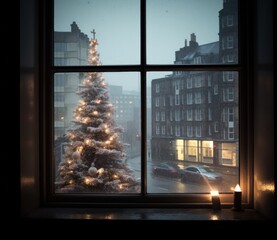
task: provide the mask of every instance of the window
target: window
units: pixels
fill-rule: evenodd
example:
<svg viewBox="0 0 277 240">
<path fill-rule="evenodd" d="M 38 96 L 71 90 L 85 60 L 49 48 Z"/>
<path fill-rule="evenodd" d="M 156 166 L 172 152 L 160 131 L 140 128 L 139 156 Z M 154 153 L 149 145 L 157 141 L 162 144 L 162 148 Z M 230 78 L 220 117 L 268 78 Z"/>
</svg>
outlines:
<svg viewBox="0 0 277 240">
<path fill-rule="evenodd" d="M 201 126 L 196 126 L 195 129 L 195 136 L 197 137 L 201 137 L 202 136 L 201 131 Z"/>
<path fill-rule="evenodd" d="M 165 119 L 165 112 L 163 110 L 161 113 L 161 121 L 163 121 L 164 123 Z"/>
<path fill-rule="evenodd" d="M 160 121 L 160 112 L 156 112 L 156 121 Z"/>
<path fill-rule="evenodd" d="M 195 120 L 197 121 L 201 121 L 202 119 L 202 109 L 195 109 Z"/>
<path fill-rule="evenodd" d="M 156 86 L 155 90 L 156 88 L 156 93 L 159 93 L 160 91 L 160 86 L 158 82 L 155 86 Z"/>
<path fill-rule="evenodd" d="M 187 109 L 187 121 L 192 121 L 193 119 L 193 109 Z"/>
<path fill-rule="evenodd" d="M 227 47 L 228 49 L 233 48 L 233 36 L 228 36 L 227 39 Z"/>
<path fill-rule="evenodd" d="M 187 81 L 187 89 L 191 89 L 192 87 L 192 78 L 188 78 Z"/>
<path fill-rule="evenodd" d="M 233 15 L 228 15 L 227 18 L 227 25 L 228 27 L 233 26 L 234 22 L 233 23 L 234 20 Z"/>
<path fill-rule="evenodd" d="M 202 102 L 202 97 L 201 92 L 195 92 L 195 104 L 201 104 Z"/>
<path fill-rule="evenodd" d="M 187 105 L 189 105 L 193 104 L 193 97 L 192 93 L 188 93 L 187 96 Z"/>
<path fill-rule="evenodd" d="M 180 105 L 180 95 L 175 95 L 175 105 Z"/>
<path fill-rule="evenodd" d="M 187 137 L 193 137 L 193 126 L 188 125 L 187 128 Z"/>
<path fill-rule="evenodd" d="M 175 110 L 175 121 L 180 121 L 180 110 Z"/>
<path fill-rule="evenodd" d="M 228 102 L 234 101 L 234 88 L 232 87 L 228 87 L 230 88 L 224 88 L 223 91 L 223 101 Z"/>
<path fill-rule="evenodd" d="M 226 35 L 218 26 L 229 27 L 230 21 L 225 11 L 221 11 L 223 3 L 218 4 L 207 1 L 202 1 L 204 13 L 198 16 L 203 24 L 211 21 L 204 21 L 214 15 L 217 26 L 203 27 L 213 34 L 212 40 L 198 39 L 195 33 L 189 33 L 190 40 L 185 42 L 185 46 L 176 47 L 175 33 L 164 34 L 159 27 L 162 21 L 165 30 L 171 30 L 168 17 L 178 18 L 168 14 L 163 17 L 164 11 L 156 1 L 134 0 L 125 2 L 121 0 L 110 10 L 104 6 L 105 1 L 100 1 L 95 5 L 87 1 L 80 1 L 80 9 L 91 11 L 86 22 L 73 22 L 74 17 L 79 16 L 78 10 L 63 0 L 54 0 L 54 45 L 59 41 L 52 54 L 54 66 L 50 66 L 48 70 L 52 75 L 53 99 L 54 119 L 58 119 L 61 114 L 56 107 L 63 108 L 65 112 L 64 122 L 68 125 L 61 126 L 57 122 L 52 126 L 55 136 L 63 129 L 65 136 L 72 144 L 67 146 L 64 156 L 54 160 L 61 163 L 58 168 L 60 175 L 51 186 L 61 189 L 58 193 L 62 198 L 66 190 L 81 194 L 85 188 L 90 199 L 94 199 L 93 189 L 103 189 L 96 193 L 103 197 L 115 193 L 124 196 L 130 193 L 142 201 L 147 201 L 146 194 L 151 198 L 151 193 L 170 194 L 162 197 L 168 200 L 177 193 L 208 193 L 210 189 L 206 186 L 183 184 L 178 187 L 168 179 L 164 180 L 170 185 L 168 192 L 156 186 L 154 177 L 150 176 L 151 170 L 146 161 L 144 151 L 152 152 L 150 161 L 165 161 L 182 155 L 183 161 L 192 161 L 204 163 L 203 156 L 216 159 L 224 163 L 221 150 L 202 155 L 203 141 L 213 140 L 222 143 L 221 128 L 223 80 L 223 72 L 241 71 L 241 65 L 236 62 L 238 50 L 232 43 L 237 41 L 237 25 L 231 38 Z M 134 176 L 122 174 L 115 167 L 113 175 L 109 165 L 101 166 L 105 154 L 115 155 L 121 159 L 137 154 L 138 167 Z M 185 18 L 190 12 L 181 0 L 178 0 L 166 6 L 170 12 L 176 7 L 183 10 L 179 17 Z M 67 11 L 71 26 L 70 34 L 76 34 L 77 38 L 66 39 L 64 32 L 67 28 L 63 24 L 63 11 Z M 238 153 L 239 140 L 234 137 L 239 135 L 237 126 L 228 126 L 228 134 L 237 145 L 235 149 Z M 238 86 L 236 85 L 225 93 L 228 100 L 237 93 Z M 221 39 L 225 39 L 228 53 L 220 50 Z M 229 193 L 231 184 L 227 182 L 220 190 Z M 237 6 L 223 5 L 229 9 L 228 14 L 233 11 L 237 12 Z M 76 122 L 84 126 L 79 133 L 73 126 Z M 88 22 L 95 23 L 96 30 L 85 27 Z M 175 147 L 176 138 L 183 140 L 185 144 Z M 109 27 L 109 32 L 101 23 L 102 16 Z M 181 139 L 181 129 L 189 139 Z M 115 147 L 123 143 L 124 152 Z M 93 162 L 86 156 L 95 153 Z M 175 60 L 169 59 L 170 52 L 175 54 Z M 238 181 L 238 174 L 231 179 L 234 183 Z M 65 106 L 56 106 L 55 102 L 62 102 Z M 232 24 L 236 23 L 235 15 L 232 15 Z M 147 142 L 147 147 L 141 147 L 141 142 Z M 208 99 L 208 116 L 205 115 L 207 107 L 206 99 Z M 190 0 L 194 9 L 196 0 Z M 239 81 L 228 81 L 232 84 L 239 84 Z M 61 45 L 60 39 L 64 39 L 65 45 Z M 127 165 L 134 164 L 130 158 Z M 169 122 L 164 116 L 169 113 Z M 186 141 L 192 141 L 193 145 L 186 144 Z M 130 26 L 126 25 L 126 19 L 130 21 Z M 182 75 L 177 75 L 173 73 L 181 71 Z M 234 100 L 234 105 L 238 108 L 238 102 Z M 86 137 L 79 137 L 85 131 Z M 110 181 L 104 180 L 103 173 Z M 169 106 L 165 104 L 169 97 Z M 111 119 L 107 127 L 106 120 Z M 214 123 L 214 132 L 210 129 Z M 120 97 L 127 101 L 119 101 Z M 88 93 L 89 88 L 95 89 Z M 120 28 L 120 31 L 110 30 Z M 240 155 L 235 155 L 236 161 Z M 141 180 L 147 176 L 147 181 Z M 116 126 L 112 124 L 114 118 Z M 180 106 L 180 94 L 182 106 Z M 225 34 L 222 38 L 217 37 Z M 212 8 L 208 6 L 215 4 Z M 60 80 L 62 74 L 64 79 Z M 62 87 L 57 91 L 57 87 Z M 188 126 L 186 121 L 190 121 Z M 95 82 L 99 83 L 96 87 Z"/>
</svg>

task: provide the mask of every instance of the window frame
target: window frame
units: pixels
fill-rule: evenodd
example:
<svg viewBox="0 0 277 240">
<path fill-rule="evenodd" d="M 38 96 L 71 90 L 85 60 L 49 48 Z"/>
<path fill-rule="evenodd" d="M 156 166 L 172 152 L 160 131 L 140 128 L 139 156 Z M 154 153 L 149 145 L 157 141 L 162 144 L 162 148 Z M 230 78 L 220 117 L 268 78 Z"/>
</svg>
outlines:
<svg viewBox="0 0 277 240">
<path fill-rule="evenodd" d="M 238 1 L 238 32 L 239 52 L 238 56 L 239 62 L 228 64 L 191 65 L 155 64 L 156 65 L 147 64 L 146 57 L 146 0 L 140 0 L 140 64 L 136 65 L 72 66 L 54 66 L 54 43 L 53 39 L 54 31 L 54 0 L 42 0 L 40 4 L 41 17 L 40 20 L 40 66 L 41 70 L 40 77 L 39 103 L 40 107 L 39 113 L 40 171 L 41 203 L 46 206 L 61 206 L 65 207 L 72 206 L 121 206 L 125 207 L 134 206 L 173 206 L 190 207 L 194 206 L 203 207 L 211 207 L 210 193 L 192 194 L 170 194 L 170 196 L 161 194 L 147 194 L 146 190 L 147 180 L 146 170 L 147 148 L 145 139 L 147 135 L 146 128 L 147 109 L 146 102 L 146 90 L 147 72 L 155 71 L 164 72 L 173 71 L 238 71 L 239 79 L 239 108 L 240 128 L 239 132 L 240 138 L 239 144 L 240 154 L 239 158 L 240 164 L 239 179 L 240 185 L 243 190 L 243 202 L 244 206 L 249 207 L 253 205 L 253 166 L 252 162 L 253 148 L 253 140 L 251 131 L 253 124 L 251 116 L 253 111 L 251 107 L 252 99 L 252 91 L 253 85 L 250 80 L 250 74 L 247 50 L 249 41 L 247 33 L 242 31 L 248 25 L 247 18 L 243 13 L 247 11 L 247 7 L 248 1 Z M 55 73 L 86 72 L 123 72 L 139 72 L 141 77 L 141 167 L 142 171 L 141 178 L 142 179 L 141 194 L 137 195 L 119 195 L 109 194 L 105 195 L 89 194 L 55 194 L 53 185 L 54 173 L 54 148 L 53 139 L 54 131 L 53 104 L 54 90 L 53 77 Z M 223 206 L 230 207 L 233 201 L 233 194 L 229 193 L 221 193 L 221 201 Z"/>
</svg>

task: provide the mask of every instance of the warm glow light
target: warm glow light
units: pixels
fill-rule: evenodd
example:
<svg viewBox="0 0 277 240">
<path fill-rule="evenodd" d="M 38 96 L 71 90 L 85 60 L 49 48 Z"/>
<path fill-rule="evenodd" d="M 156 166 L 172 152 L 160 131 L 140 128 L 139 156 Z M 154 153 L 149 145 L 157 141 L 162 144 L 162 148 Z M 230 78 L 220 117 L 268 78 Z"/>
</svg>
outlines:
<svg viewBox="0 0 277 240">
<path fill-rule="evenodd" d="M 82 110 L 81 106 L 79 109 L 78 107 L 78 111 L 82 111 Z"/>
<path fill-rule="evenodd" d="M 91 140 L 90 139 L 86 139 L 85 142 L 85 144 L 89 145 L 91 142 Z"/>
<path fill-rule="evenodd" d="M 87 178 L 85 178 L 85 182 L 86 184 L 90 184 L 91 183 L 91 179 Z"/>
<path fill-rule="evenodd" d="M 81 153 L 83 149 L 83 146 L 79 146 L 77 149 L 77 152 Z"/>
<path fill-rule="evenodd" d="M 101 100 L 96 100 L 95 102 L 96 104 L 100 104 L 101 102 Z"/>
<path fill-rule="evenodd" d="M 104 173 L 104 168 L 101 168 L 97 170 L 97 173 L 101 174 Z"/>
<path fill-rule="evenodd" d="M 105 131 L 105 133 L 109 133 L 111 131 L 107 128 Z"/>
<path fill-rule="evenodd" d="M 68 164 L 71 164 L 73 161 L 72 160 L 68 160 Z"/>
<path fill-rule="evenodd" d="M 104 143 L 109 144 L 110 144 L 110 141 L 107 141 Z"/>
<path fill-rule="evenodd" d="M 240 188 L 239 184 L 237 184 L 234 190 L 236 192 L 241 192 L 241 188 Z"/>
<path fill-rule="evenodd" d="M 213 220 L 219 220 L 218 216 L 216 215 L 212 215 L 210 219 Z"/>
<path fill-rule="evenodd" d="M 98 115 L 98 111 L 93 111 L 93 115 L 97 116 Z"/>
<path fill-rule="evenodd" d="M 113 177 L 113 179 L 118 179 L 119 178 L 118 175 L 114 174 Z"/>
<path fill-rule="evenodd" d="M 71 180 L 70 179 L 69 184 L 73 184 L 74 182 L 75 181 Z"/>
<path fill-rule="evenodd" d="M 219 192 L 217 190 L 214 190 L 210 191 L 211 196 L 219 196 Z"/>
</svg>

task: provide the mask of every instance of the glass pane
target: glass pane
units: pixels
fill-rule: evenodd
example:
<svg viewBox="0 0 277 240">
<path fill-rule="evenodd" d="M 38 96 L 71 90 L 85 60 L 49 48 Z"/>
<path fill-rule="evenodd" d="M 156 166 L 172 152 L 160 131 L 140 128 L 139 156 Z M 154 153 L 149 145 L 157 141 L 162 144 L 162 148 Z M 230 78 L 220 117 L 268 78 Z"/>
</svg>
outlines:
<svg viewBox="0 0 277 240">
<path fill-rule="evenodd" d="M 90 73 L 58 73 L 54 75 L 54 139 L 55 173 L 56 174 L 55 185 L 56 193 L 140 193 L 140 174 L 141 170 L 140 139 L 141 132 L 140 125 L 140 74 L 132 72 L 108 73 L 100 73 L 92 72 Z"/>
<path fill-rule="evenodd" d="M 231 64 L 238 63 L 238 15 L 237 0 L 230 0 L 226 1 L 220 0 L 147 0 L 147 64 Z"/>
<path fill-rule="evenodd" d="M 75 0 L 55 0 L 54 11 L 54 65 L 58 66 L 87 65 L 87 54 L 89 43 L 89 39 L 94 37 L 97 38 L 101 55 L 101 61 L 103 65 L 139 64 L 140 58 L 140 32 L 139 28 L 140 24 L 140 1 L 138 0 Z"/>
<path fill-rule="evenodd" d="M 239 125 L 238 72 L 230 71 L 219 72 L 205 71 L 187 71 L 185 72 L 174 72 L 170 74 L 163 72 L 150 72 L 147 76 L 147 110 L 148 114 L 147 123 L 147 150 L 148 154 L 147 165 L 147 182 L 147 193 L 208 193 L 212 190 L 217 190 L 221 192 L 232 192 L 239 179 Z"/>
</svg>

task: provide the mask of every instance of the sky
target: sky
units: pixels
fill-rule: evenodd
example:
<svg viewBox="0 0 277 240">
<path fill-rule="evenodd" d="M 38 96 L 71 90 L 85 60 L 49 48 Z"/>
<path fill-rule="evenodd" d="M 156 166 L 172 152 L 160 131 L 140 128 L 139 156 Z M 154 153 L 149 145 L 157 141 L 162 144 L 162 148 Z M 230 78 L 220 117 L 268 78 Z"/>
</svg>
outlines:
<svg viewBox="0 0 277 240">
<path fill-rule="evenodd" d="M 96 32 L 96 37 L 99 43 L 98 50 L 100 54 L 100 59 L 103 65 L 108 65 L 139 64 L 140 58 L 140 0 L 55 0 L 54 17 L 54 31 L 70 31 L 70 26 L 74 20 L 83 33 L 87 34 L 90 39 L 92 36 L 91 32 L 94 28 Z M 223 5 L 223 0 L 146 0 L 147 13 L 146 17 L 147 37 L 147 63 L 152 64 L 173 64 L 175 57 L 175 52 L 184 46 L 185 38 L 189 42 L 191 33 L 195 33 L 198 45 L 218 41 L 219 22 L 218 21 L 219 10 L 221 10 Z M 126 73 L 124 74 L 116 73 L 118 74 L 106 74 L 106 81 L 113 85 L 118 84 L 124 86 L 124 90 L 137 90 L 139 83 L 139 75 L 135 73 L 131 74 Z M 166 73 L 148 73 L 150 83 L 151 78 L 163 77 Z"/>
</svg>

